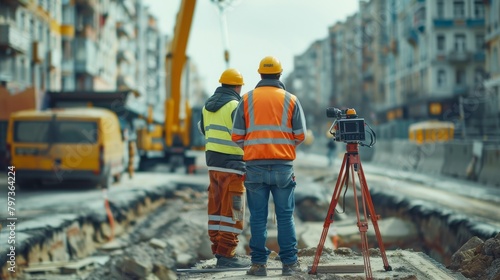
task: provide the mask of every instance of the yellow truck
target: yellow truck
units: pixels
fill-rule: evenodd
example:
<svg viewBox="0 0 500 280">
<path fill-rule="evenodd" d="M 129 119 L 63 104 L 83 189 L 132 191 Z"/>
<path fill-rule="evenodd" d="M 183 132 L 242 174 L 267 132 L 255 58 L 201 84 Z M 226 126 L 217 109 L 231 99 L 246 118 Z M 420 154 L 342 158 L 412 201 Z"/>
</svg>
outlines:
<svg viewBox="0 0 500 280">
<path fill-rule="evenodd" d="M 7 130 L 7 151 L 9 164 L 16 167 L 17 183 L 23 186 L 34 186 L 46 181 L 60 183 L 66 183 L 74 180 L 81 181 L 86 181 L 107 189 L 112 183 L 120 180 L 122 172 L 126 169 L 125 165 L 126 159 L 124 153 L 125 148 L 119 121 L 116 114 L 109 110 L 101 108 L 67 108 L 41 111 L 33 110 L 26 110 L 13 113 L 10 117 Z"/>
</svg>

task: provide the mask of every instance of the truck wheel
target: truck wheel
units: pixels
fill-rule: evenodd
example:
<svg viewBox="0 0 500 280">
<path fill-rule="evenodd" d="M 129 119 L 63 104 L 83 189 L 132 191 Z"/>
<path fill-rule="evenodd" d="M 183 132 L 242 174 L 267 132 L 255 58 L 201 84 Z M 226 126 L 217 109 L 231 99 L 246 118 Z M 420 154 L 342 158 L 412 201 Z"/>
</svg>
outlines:
<svg viewBox="0 0 500 280">
<path fill-rule="evenodd" d="M 115 183 L 119 183 L 121 181 L 123 173 L 120 173 L 113 176 L 113 182 Z"/>
</svg>

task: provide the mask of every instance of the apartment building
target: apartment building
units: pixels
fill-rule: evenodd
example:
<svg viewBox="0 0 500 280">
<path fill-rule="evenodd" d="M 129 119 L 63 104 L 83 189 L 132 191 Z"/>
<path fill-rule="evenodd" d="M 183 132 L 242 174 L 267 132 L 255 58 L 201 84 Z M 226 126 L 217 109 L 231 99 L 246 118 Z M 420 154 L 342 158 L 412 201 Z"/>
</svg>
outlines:
<svg viewBox="0 0 500 280">
<path fill-rule="evenodd" d="M 486 101 L 487 106 L 485 110 L 487 114 L 485 121 L 489 123 L 489 129 L 496 131 L 500 131 L 500 1 L 490 0 L 486 0 L 485 2 L 486 28 L 485 40 L 486 50 L 486 71 L 488 74 L 484 84 L 486 88 Z"/>
<path fill-rule="evenodd" d="M 358 109 L 370 122 L 377 125 L 376 111 L 381 109 L 386 104 L 385 83 L 385 58 L 386 54 L 383 48 L 388 42 L 384 19 L 386 16 L 386 0 L 372 0 L 370 1 L 359 1 L 359 8 L 361 39 L 361 60 L 362 82 L 362 89 L 360 93 L 365 101 Z"/>
<path fill-rule="evenodd" d="M 362 81 L 362 35 L 360 27 L 360 17 L 359 13 L 355 13 L 347 18 L 345 22 L 340 22 L 335 24 L 330 28 L 329 35 L 332 51 L 332 71 L 331 76 L 333 80 L 332 91 L 334 106 L 340 108 L 354 108 L 358 110 L 366 102 L 363 98 L 362 91 L 363 86 Z"/>
<path fill-rule="evenodd" d="M 478 126 L 482 107 L 485 103 L 481 100 L 484 91 L 481 85 L 484 74 L 485 54 L 483 47 L 485 34 L 485 11 L 483 1 L 475 0 L 437 1 L 406 0 L 402 1 L 388 0 L 386 5 L 390 16 L 386 17 L 386 29 L 389 33 L 386 49 L 390 50 L 387 57 L 386 79 L 387 99 L 385 109 L 379 110 L 379 117 L 383 120 L 380 128 L 382 137 L 406 137 L 409 124 L 421 120 L 435 119 L 455 122 L 456 131 L 462 134 L 470 126 L 469 133 L 476 135 L 483 133 Z"/>
<path fill-rule="evenodd" d="M 6 120 L 11 111 L 30 108 L 39 108 L 43 101 L 45 90 L 60 90 L 61 69 L 60 65 L 61 57 L 61 0 L 48 1 L 44 0 L 32 0 L 16 1 L 0 1 L 0 107 L 0 120 Z"/>
<path fill-rule="evenodd" d="M 325 110 L 330 102 L 331 84 L 331 80 L 330 76 L 331 70 L 331 64 L 329 40 L 327 38 L 314 41 L 302 54 L 294 56 L 294 70 L 284 79 L 288 90 L 297 95 L 300 100 L 307 119 L 308 127 L 316 134 L 323 134 L 324 127 L 322 124 L 325 117 Z"/>
</svg>

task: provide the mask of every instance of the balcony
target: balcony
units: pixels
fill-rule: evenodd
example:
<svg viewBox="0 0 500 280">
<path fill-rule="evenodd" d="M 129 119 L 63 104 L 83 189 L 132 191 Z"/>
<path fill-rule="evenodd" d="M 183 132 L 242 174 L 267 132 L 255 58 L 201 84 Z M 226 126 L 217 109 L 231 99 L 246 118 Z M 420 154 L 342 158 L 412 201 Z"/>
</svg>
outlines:
<svg viewBox="0 0 500 280">
<path fill-rule="evenodd" d="M 415 47 L 418 43 L 418 34 L 415 28 L 408 28 L 405 34 L 405 37 L 409 44 L 410 44 Z"/>
<path fill-rule="evenodd" d="M 87 74 L 92 76 L 97 74 L 97 50 L 95 42 L 89 40 L 84 38 L 77 38 L 74 40 L 75 52 L 75 73 L 82 73 Z"/>
<path fill-rule="evenodd" d="M 414 27 L 421 33 L 423 33 L 425 30 L 425 18 L 415 18 L 414 23 Z"/>
<path fill-rule="evenodd" d="M 475 51 L 477 52 L 473 53 L 473 60 L 477 62 L 485 62 L 485 51 Z"/>
<path fill-rule="evenodd" d="M 119 50 L 117 54 L 117 61 L 118 63 L 122 61 L 124 61 L 128 63 L 132 64 L 135 62 L 135 58 L 133 53 L 131 51 L 127 50 Z"/>
<path fill-rule="evenodd" d="M 30 46 L 30 38 L 28 33 L 18 29 L 14 26 L 7 24 L 0 24 L 0 48 L 9 48 L 19 53 L 27 54 L 29 50 Z"/>
<path fill-rule="evenodd" d="M 71 60 L 62 60 L 61 63 L 61 72 L 64 74 L 71 74 L 75 72 L 75 65 L 74 60 L 70 59 Z"/>
<path fill-rule="evenodd" d="M 135 36 L 135 34 L 133 26 L 130 24 L 125 23 L 121 22 L 117 22 L 116 25 L 117 34 L 120 38 L 120 36 L 125 36 L 129 38 L 134 38 Z"/>
<path fill-rule="evenodd" d="M 470 53 L 464 50 L 460 51 L 452 50 L 454 51 L 450 51 L 448 54 L 447 60 L 451 62 L 460 63 L 466 62 L 470 60 Z"/>
<path fill-rule="evenodd" d="M 435 18 L 434 20 L 433 18 L 434 27 L 437 28 L 441 28 L 462 27 L 474 28 L 478 27 L 481 28 L 485 26 L 485 20 L 483 19 L 477 19 L 473 18 L 465 19 L 453 19 Z"/>
<path fill-rule="evenodd" d="M 483 28 L 485 27 L 485 20 L 483 19 L 467 19 L 466 22 L 466 26 L 472 28 L 476 27 Z"/>
<path fill-rule="evenodd" d="M 36 64 L 39 64 L 43 62 L 45 58 L 45 53 L 46 51 L 43 42 L 36 42 L 36 41 L 32 43 L 32 62 Z"/>
<path fill-rule="evenodd" d="M 417 4 L 415 12 L 413 16 L 413 27 L 422 33 L 425 31 L 425 24 L 426 14 L 425 3 L 421 2 L 417 3 Z"/>
<path fill-rule="evenodd" d="M 48 67 L 51 69 L 55 69 L 60 67 L 61 65 L 61 54 L 60 50 L 56 49 L 53 49 L 49 51 L 48 60 Z"/>
<path fill-rule="evenodd" d="M 446 19 L 438 18 L 433 20 L 434 26 L 436 28 L 446 28 L 453 27 L 454 23 L 455 22 L 451 19 Z"/>
</svg>

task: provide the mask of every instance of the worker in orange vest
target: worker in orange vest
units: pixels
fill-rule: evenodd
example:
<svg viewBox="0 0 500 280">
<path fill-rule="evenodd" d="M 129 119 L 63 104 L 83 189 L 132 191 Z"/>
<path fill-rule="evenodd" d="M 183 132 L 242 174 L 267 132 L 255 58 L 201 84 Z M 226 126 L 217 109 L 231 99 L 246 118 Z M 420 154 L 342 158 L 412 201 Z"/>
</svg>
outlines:
<svg viewBox="0 0 500 280">
<path fill-rule="evenodd" d="M 282 275 L 287 276 L 300 271 L 297 254 L 297 241 L 293 216 L 295 205 L 294 190 L 296 186 L 293 166 L 293 162 L 296 157 L 296 147 L 306 139 L 306 123 L 303 111 L 298 98 L 285 90 L 285 86 L 279 79 L 282 73 L 281 62 L 275 57 L 269 56 L 262 59 L 258 69 L 261 79 L 254 89 L 244 95 L 236 110 L 231 139 L 243 149 L 247 169 L 245 183 L 250 218 L 251 238 L 249 244 L 251 251 L 252 267 L 247 271 L 248 275 L 267 276 L 267 262 L 270 252 L 266 245 L 268 210 L 270 194 L 272 193 L 277 221 L 279 253 L 282 264 Z"/>
<path fill-rule="evenodd" d="M 231 141 L 231 132 L 234 112 L 241 98 L 240 93 L 244 83 L 242 75 L 238 70 L 231 68 L 224 71 L 219 80 L 221 86 L 217 88 L 212 96 L 208 98 L 202 110 L 201 120 L 199 124 L 200 131 L 205 137 L 206 142 L 205 147 L 206 162 L 209 172 L 210 183 L 208 191 L 208 233 L 212 244 L 211 248 L 217 259 L 217 267 L 249 267 L 250 263 L 247 259 L 235 257 L 235 253 L 238 242 L 238 235 L 242 232 L 244 220 L 245 204 L 245 188 L 243 183 L 245 170 L 245 164 L 243 160 L 243 150 Z"/>
</svg>

